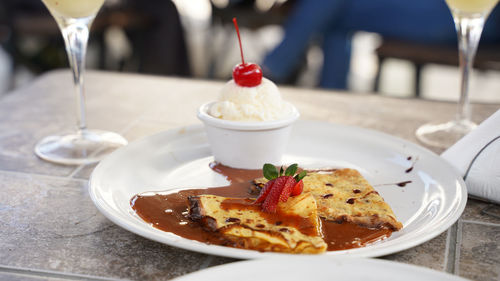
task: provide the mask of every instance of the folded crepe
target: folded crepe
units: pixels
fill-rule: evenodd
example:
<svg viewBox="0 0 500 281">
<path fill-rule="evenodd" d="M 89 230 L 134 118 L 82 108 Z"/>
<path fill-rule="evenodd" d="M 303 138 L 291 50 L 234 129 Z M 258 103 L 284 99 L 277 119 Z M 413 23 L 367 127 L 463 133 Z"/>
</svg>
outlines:
<svg viewBox="0 0 500 281">
<path fill-rule="evenodd" d="M 236 247 L 261 251 L 268 251 L 294 253 L 305 253 L 312 254 L 326 252 L 327 246 L 321 236 L 320 225 L 316 202 L 313 196 L 309 194 L 301 194 L 278 204 L 276 213 L 272 214 L 263 212 L 260 205 L 254 204 L 252 199 L 230 198 L 212 195 L 206 195 L 192 196 L 188 198 L 190 206 L 189 215 L 192 220 L 197 221 L 207 230 L 219 232 Z"/>
<path fill-rule="evenodd" d="M 310 172 L 303 178 L 304 185 L 303 192 L 311 194 L 316 200 L 318 208 L 318 215 L 327 220 L 339 222 L 351 222 L 369 228 L 386 228 L 395 231 L 399 230 L 404 226 L 397 219 L 391 208 L 380 195 L 366 180 L 357 170 L 347 168 L 328 171 Z M 258 185 L 262 186 L 267 181 L 264 177 L 253 181 Z"/>
</svg>

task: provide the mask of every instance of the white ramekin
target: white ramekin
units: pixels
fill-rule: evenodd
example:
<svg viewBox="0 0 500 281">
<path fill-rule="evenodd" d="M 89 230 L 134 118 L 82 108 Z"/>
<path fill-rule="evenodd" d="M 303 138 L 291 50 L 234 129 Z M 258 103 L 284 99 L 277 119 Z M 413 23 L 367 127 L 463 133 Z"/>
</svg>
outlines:
<svg viewBox="0 0 500 281">
<path fill-rule="evenodd" d="M 215 161 L 227 166 L 244 169 L 261 169 L 264 163 L 268 163 L 280 165 L 282 156 L 286 148 L 293 123 L 298 119 L 300 115 L 296 108 L 292 105 L 293 111 L 289 118 L 272 121 L 246 122 L 225 120 L 213 117 L 207 113 L 212 103 L 208 103 L 203 105 L 199 108 L 197 116 L 204 123 L 211 148 Z"/>
</svg>

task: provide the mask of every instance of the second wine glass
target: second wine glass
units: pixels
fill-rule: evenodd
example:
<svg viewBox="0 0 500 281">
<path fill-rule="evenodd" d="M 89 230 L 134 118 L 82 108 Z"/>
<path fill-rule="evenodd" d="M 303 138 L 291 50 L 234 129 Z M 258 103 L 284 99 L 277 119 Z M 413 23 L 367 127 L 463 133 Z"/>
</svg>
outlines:
<svg viewBox="0 0 500 281">
<path fill-rule="evenodd" d="M 423 143 L 430 146 L 440 148 L 448 148 L 476 127 L 477 125 L 471 121 L 471 114 L 469 98 L 469 79 L 478 45 L 486 18 L 499 0 L 446 0 L 447 3 L 452 13 L 456 28 L 458 37 L 459 62 L 461 73 L 460 94 L 457 113 L 455 119 L 444 123 L 432 123 L 426 124 L 418 128 L 416 132 L 417 138 Z"/>
<path fill-rule="evenodd" d="M 76 107 L 77 115 L 77 130 L 73 133 L 49 136 L 38 142 L 35 148 L 36 155 L 45 160 L 61 164 L 76 165 L 93 163 L 98 161 L 117 148 L 126 145 L 127 141 L 120 135 L 112 132 L 97 130 L 89 130 L 86 125 L 85 104 L 84 75 L 87 43 L 89 36 L 89 28 L 97 13 L 103 4 L 104 0 L 42 0 L 55 19 L 63 35 L 67 54 L 73 75 L 74 87 L 77 97 Z"/>
</svg>

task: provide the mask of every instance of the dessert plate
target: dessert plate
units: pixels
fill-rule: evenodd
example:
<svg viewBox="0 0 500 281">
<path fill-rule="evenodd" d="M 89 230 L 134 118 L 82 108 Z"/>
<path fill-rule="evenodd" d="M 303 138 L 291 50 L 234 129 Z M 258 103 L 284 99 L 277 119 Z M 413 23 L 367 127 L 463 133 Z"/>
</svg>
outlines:
<svg viewBox="0 0 500 281">
<path fill-rule="evenodd" d="M 173 281 L 195 281 L 199 280 L 210 281 L 234 281 L 236 277 L 238 281 L 273 280 L 301 281 L 305 280 L 326 281 L 334 280 L 339 281 L 364 281 L 368 280 L 377 281 L 397 281 L 401 280 L 410 281 L 418 281 L 422 280 L 431 281 L 463 281 L 467 280 L 457 276 L 421 267 L 384 260 L 374 259 L 364 259 L 323 257 L 292 256 L 288 257 L 242 261 L 213 267 L 192 273 L 172 280 Z"/>
<path fill-rule="evenodd" d="M 467 196 L 464 182 L 455 170 L 437 155 L 428 150 L 410 142 L 382 133 L 362 128 L 311 121 L 299 121 L 294 126 L 286 154 L 283 159 L 284 164 L 298 163 L 305 168 L 355 168 L 369 181 L 391 207 L 404 228 L 385 240 L 361 248 L 328 252 L 324 255 L 333 256 L 374 257 L 390 254 L 413 247 L 439 235 L 457 220 L 465 207 Z M 93 172 L 89 184 L 90 196 L 99 210 L 109 219 L 123 228 L 147 238 L 173 246 L 209 254 L 238 258 L 262 258 L 285 254 L 262 252 L 205 244 L 156 229 L 138 217 L 130 207 L 130 200 L 135 194 L 148 191 L 162 191 L 172 189 L 228 185 L 224 177 L 213 172 L 208 165 L 213 160 L 203 126 L 190 126 L 167 131 L 144 138 L 114 152 L 100 163 Z"/>
</svg>

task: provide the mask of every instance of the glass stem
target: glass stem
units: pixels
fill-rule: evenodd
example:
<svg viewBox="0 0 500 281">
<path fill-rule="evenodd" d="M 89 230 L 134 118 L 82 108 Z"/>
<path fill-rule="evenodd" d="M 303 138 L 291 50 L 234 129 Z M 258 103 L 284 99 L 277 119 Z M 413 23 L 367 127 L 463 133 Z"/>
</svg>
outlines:
<svg viewBox="0 0 500 281">
<path fill-rule="evenodd" d="M 89 35 L 89 28 L 94 17 L 87 17 L 89 18 L 71 19 L 61 19 L 57 21 L 61 29 L 65 44 L 70 66 L 71 66 L 73 75 L 75 92 L 77 96 L 76 105 L 78 133 L 83 134 L 86 130 L 85 98 L 84 81 L 84 76 L 86 51 Z"/>
<path fill-rule="evenodd" d="M 460 95 L 456 120 L 459 124 L 470 123 L 471 114 L 469 98 L 469 82 L 470 74 L 472 70 L 475 56 L 482 31 L 484 23 L 485 17 L 484 15 L 471 17 L 461 15 L 457 13 L 453 14 L 458 37 L 459 62 L 461 73 Z"/>
</svg>

